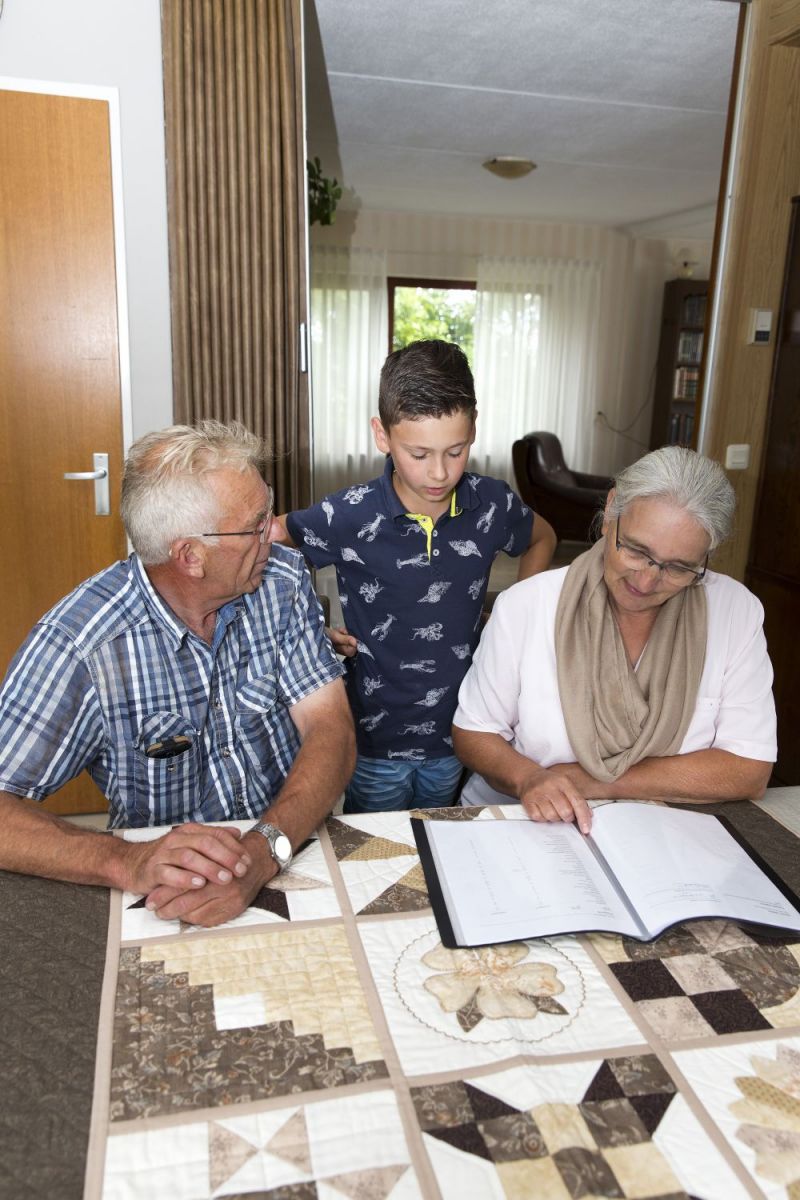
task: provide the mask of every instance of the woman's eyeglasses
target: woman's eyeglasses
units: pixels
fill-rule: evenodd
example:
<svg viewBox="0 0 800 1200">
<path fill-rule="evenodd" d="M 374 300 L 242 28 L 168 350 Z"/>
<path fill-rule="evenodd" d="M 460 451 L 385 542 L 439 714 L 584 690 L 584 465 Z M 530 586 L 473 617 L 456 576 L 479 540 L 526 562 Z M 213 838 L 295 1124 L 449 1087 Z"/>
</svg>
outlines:
<svg viewBox="0 0 800 1200">
<path fill-rule="evenodd" d="M 706 572 L 708 561 L 708 554 L 701 570 L 674 561 L 660 562 L 643 550 L 623 542 L 620 538 L 620 522 L 617 518 L 616 527 L 615 547 L 621 558 L 631 569 L 638 570 L 654 567 L 671 582 L 677 585 L 686 585 L 701 580 Z"/>
</svg>

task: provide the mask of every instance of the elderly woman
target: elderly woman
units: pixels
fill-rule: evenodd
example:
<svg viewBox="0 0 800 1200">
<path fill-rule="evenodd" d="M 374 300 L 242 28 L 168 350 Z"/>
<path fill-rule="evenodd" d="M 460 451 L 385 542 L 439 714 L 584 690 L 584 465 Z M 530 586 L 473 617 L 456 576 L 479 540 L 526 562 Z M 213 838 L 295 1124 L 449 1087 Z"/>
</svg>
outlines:
<svg viewBox="0 0 800 1200">
<path fill-rule="evenodd" d="M 546 572 L 515 585 L 498 598 L 471 668 L 461 687 L 453 732 L 457 756 L 474 771 L 461 796 L 465 805 L 519 800 L 533 820 L 576 821 L 585 833 L 591 825 L 587 799 L 628 797 L 709 802 L 761 796 L 776 756 L 772 671 L 762 627 L 763 611 L 757 599 L 740 583 L 707 569 L 709 557 L 730 532 L 735 502 L 733 491 L 720 466 L 690 450 L 673 446 L 651 452 L 621 473 L 607 499 L 600 540 L 567 568 Z"/>
</svg>

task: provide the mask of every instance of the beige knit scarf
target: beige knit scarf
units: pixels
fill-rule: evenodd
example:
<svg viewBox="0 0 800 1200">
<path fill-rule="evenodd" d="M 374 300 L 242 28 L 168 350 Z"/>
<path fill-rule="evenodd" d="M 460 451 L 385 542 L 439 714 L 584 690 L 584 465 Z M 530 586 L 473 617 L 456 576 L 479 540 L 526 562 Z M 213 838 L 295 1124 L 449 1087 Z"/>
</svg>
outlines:
<svg viewBox="0 0 800 1200">
<path fill-rule="evenodd" d="M 703 587 L 692 585 L 671 596 L 661 607 L 636 671 L 631 666 L 611 607 L 603 575 L 605 538 L 570 565 L 556 610 L 555 641 L 559 693 L 568 735 L 579 764 L 597 780 L 610 783 L 641 759 L 677 754 L 693 714 L 705 659 L 707 628 L 706 594 Z"/>
</svg>

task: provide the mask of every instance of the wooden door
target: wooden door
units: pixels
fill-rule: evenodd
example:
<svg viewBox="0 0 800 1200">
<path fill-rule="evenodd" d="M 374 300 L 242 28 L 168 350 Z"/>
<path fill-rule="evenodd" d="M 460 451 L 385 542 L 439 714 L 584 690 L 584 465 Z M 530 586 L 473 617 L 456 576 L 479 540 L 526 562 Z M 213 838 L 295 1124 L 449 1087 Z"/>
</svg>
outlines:
<svg viewBox="0 0 800 1200">
<path fill-rule="evenodd" d="M 126 554 L 126 542 L 118 511 L 119 483 L 123 457 L 108 103 L 98 100 L 0 90 L 0 479 L 0 558 L 3 575 L 0 632 L 0 674 L 35 621 L 76 584 Z M 51 811 L 83 812 L 104 810 L 106 801 L 85 774 L 47 803 Z M 111 516 L 96 516 L 93 482 L 64 480 L 65 472 L 91 471 L 94 453 L 108 453 Z"/>
</svg>

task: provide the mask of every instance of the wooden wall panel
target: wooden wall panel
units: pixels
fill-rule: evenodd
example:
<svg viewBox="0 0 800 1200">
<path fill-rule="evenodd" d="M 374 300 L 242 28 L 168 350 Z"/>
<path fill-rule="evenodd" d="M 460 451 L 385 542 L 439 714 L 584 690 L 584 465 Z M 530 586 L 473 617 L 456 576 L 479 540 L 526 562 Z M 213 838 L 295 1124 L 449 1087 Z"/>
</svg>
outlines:
<svg viewBox="0 0 800 1200">
<path fill-rule="evenodd" d="M 715 567 L 740 579 L 744 576 L 763 450 L 764 434 L 774 347 L 746 345 L 749 310 L 754 307 L 771 309 L 777 318 L 781 292 L 792 196 L 800 191 L 800 49 L 769 41 L 778 25 L 788 38 L 800 25 L 800 0 L 752 0 L 751 52 L 746 69 L 744 112 L 738 154 L 739 168 L 732 205 L 730 245 L 722 277 L 720 331 L 714 383 L 714 402 L 704 451 L 723 462 L 728 443 L 749 443 L 752 451 L 749 470 L 732 472 L 730 477 L 738 496 L 737 533 L 715 558 Z"/>
<path fill-rule="evenodd" d="M 796 46 L 800 41 L 800 3 L 796 0 L 775 0 L 769 17 L 769 40 L 773 43 Z"/>
<path fill-rule="evenodd" d="M 800 586 L 795 582 L 778 578 L 768 572 L 751 569 L 748 574 L 748 584 L 763 604 L 765 613 L 764 630 L 775 673 L 773 690 L 776 704 L 778 755 L 770 786 L 797 786 L 800 782 L 800 690 L 797 686 L 797 680 L 800 675 L 800 640 L 796 636 L 797 614 L 800 609 Z"/>
</svg>

